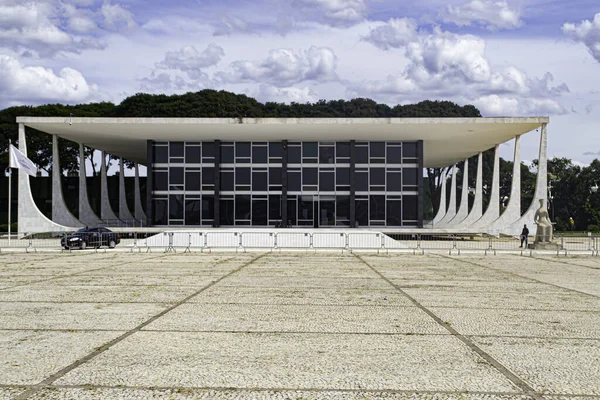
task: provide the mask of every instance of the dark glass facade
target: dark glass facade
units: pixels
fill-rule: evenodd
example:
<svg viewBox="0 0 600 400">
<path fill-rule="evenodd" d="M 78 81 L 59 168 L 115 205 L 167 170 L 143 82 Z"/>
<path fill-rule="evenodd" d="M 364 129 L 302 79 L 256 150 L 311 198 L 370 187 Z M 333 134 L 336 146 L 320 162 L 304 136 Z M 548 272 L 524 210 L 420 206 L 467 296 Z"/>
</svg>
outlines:
<svg viewBox="0 0 600 400">
<path fill-rule="evenodd" d="M 422 142 L 351 141 L 347 142 L 148 142 L 149 175 L 148 190 L 148 206 L 153 224 L 160 226 L 275 226 L 280 224 L 296 227 L 421 227 L 423 214 L 422 199 L 423 195 Z"/>
</svg>

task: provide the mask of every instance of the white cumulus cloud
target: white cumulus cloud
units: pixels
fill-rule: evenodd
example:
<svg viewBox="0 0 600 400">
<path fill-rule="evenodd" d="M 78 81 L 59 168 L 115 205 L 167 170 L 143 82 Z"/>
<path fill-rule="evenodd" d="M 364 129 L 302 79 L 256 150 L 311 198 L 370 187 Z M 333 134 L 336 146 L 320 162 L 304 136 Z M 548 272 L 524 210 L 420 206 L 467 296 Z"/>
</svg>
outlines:
<svg viewBox="0 0 600 400">
<path fill-rule="evenodd" d="M 71 68 L 64 68 L 56 75 L 52 70 L 37 66 L 25 66 L 17 59 L 5 55 L 0 57 L 0 102 L 5 104 L 22 102 L 27 103 L 51 102 L 70 103 L 76 103 L 94 100 L 99 97 L 98 88 L 95 84 L 90 84 L 80 72 Z"/>
<path fill-rule="evenodd" d="M 366 0 L 293 0 L 292 5 L 299 8 L 305 12 L 322 16 L 325 22 L 335 25 L 348 25 L 360 22 L 366 18 L 367 8 Z"/>
<path fill-rule="evenodd" d="M 235 33 L 252 33 L 252 29 L 249 23 L 243 19 L 238 17 L 227 16 L 223 17 L 220 23 L 215 30 L 213 34 L 215 36 L 229 36 Z"/>
<path fill-rule="evenodd" d="M 118 4 L 112 4 L 108 1 L 105 1 L 100 9 L 100 12 L 104 19 L 103 24 L 105 28 L 116 31 L 135 28 L 137 25 L 133 17 L 133 14 Z"/>
<path fill-rule="evenodd" d="M 170 51 L 165 54 L 164 60 L 156 64 L 156 67 L 160 69 L 166 69 L 179 70 L 187 73 L 192 78 L 203 69 L 213 66 L 218 64 L 225 55 L 223 48 L 214 44 L 210 44 L 202 53 L 198 52 L 194 46 L 185 46 L 177 51 Z"/>
<path fill-rule="evenodd" d="M 298 103 L 314 102 L 318 100 L 318 96 L 311 88 L 305 87 L 298 87 L 278 88 L 270 85 L 262 84 L 259 87 L 258 91 L 251 93 L 253 97 L 262 102 L 268 102 L 289 103 L 293 102 Z"/>
<path fill-rule="evenodd" d="M 312 46 L 306 51 L 296 51 L 289 49 L 275 49 L 270 51 L 268 57 L 261 61 L 236 61 L 230 64 L 230 70 L 218 74 L 219 79 L 227 83 L 240 83 L 245 82 L 266 83 L 278 87 L 284 87 L 305 81 L 327 81 L 336 80 L 337 57 L 330 48 Z"/>
<path fill-rule="evenodd" d="M 464 4 L 457 6 L 448 5 L 444 12 L 441 13 L 441 17 L 444 22 L 452 23 L 458 26 L 463 26 L 478 25 L 486 28 L 490 30 L 509 29 L 514 29 L 520 27 L 523 23 L 520 16 L 520 11 L 518 7 L 511 7 L 506 0 L 472 0 Z"/>
<path fill-rule="evenodd" d="M 394 48 L 401 48 L 414 41 L 417 37 L 417 31 L 418 25 L 415 20 L 408 18 L 401 18 L 397 19 L 391 19 L 386 23 L 371 30 L 369 34 L 363 38 L 363 40 L 371 43 L 377 47 L 386 50 Z"/>
<path fill-rule="evenodd" d="M 562 28 L 563 33 L 575 41 L 585 44 L 594 58 L 600 62 L 600 13 L 597 13 L 592 21 L 586 20 L 581 21 L 579 24 L 571 23 L 565 23 Z"/>
</svg>

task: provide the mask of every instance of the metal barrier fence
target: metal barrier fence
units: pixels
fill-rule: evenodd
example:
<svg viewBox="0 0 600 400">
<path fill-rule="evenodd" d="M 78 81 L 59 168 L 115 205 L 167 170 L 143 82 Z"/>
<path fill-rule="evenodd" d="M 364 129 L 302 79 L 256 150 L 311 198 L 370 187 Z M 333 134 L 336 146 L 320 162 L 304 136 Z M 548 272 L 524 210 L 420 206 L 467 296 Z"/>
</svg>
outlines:
<svg viewBox="0 0 600 400">
<path fill-rule="evenodd" d="M 49 249 L 68 251 L 81 248 L 101 250 L 116 247 L 133 251 L 200 251 L 210 251 L 214 249 L 226 249 L 240 251 L 259 249 L 272 251 L 285 249 L 306 250 L 315 250 L 319 249 L 345 251 L 361 250 L 382 251 L 409 251 L 416 254 L 428 251 L 441 251 L 458 254 L 462 252 L 483 252 L 484 254 L 508 251 L 525 253 L 534 250 L 530 247 L 520 247 L 520 239 L 513 237 L 499 237 L 488 235 L 434 234 L 417 234 L 387 235 L 377 232 L 305 232 L 292 230 L 275 232 L 214 230 L 210 231 L 167 232 L 153 233 L 135 232 L 117 233 L 113 232 L 89 234 L 85 233 L 66 233 L 62 232 L 29 234 L 25 232 L 12 233 L 10 239 L 6 233 L 0 233 L 0 252 L 12 249 L 21 249 L 28 252 Z M 600 237 L 589 236 L 556 236 L 552 245 L 543 248 L 560 255 L 572 253 L 598 255 L 600 250 Z"/>
</svg>

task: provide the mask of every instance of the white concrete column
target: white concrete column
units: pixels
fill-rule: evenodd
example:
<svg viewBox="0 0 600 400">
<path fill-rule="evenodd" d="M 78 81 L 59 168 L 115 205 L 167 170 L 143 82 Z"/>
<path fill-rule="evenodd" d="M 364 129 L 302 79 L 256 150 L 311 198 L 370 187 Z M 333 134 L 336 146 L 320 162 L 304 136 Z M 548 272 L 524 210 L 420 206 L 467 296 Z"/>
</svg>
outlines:
<svg viewBox="0 0 600 400">
<path fill-rule="evenodd" d="M 114 225 L 112 224 L 120 225 L 120 221 L 113 211 L 110 204 L 108 191 L 107 176 L 106 159 L 106 155 L 103 150 L 101 153 L 101 219 L 108 225 Z"/>
<path fill-rule="evenodd" d="M 129 225 L 133 225 L 135 221 L 129 209 L 127 204 L 126 197 L 124 169 L 124 162 L 122 156 L 119 160 L 120 164 L 119 185 L 119 217 L 122 221 L 127 223 Z"/>
<path fill-rule="evenodd" d="M 441 173 L 441 187 L 440 194 L 439 207 L 437 213 L 432 222 L 433 224 L 434 229 L 438 223 L 442 220 L 446 213 L 446 182 L 447 178 L 448 168 L 444 168 Z"/>
<path fill-rule="evenodd" d="M 468 230 L 472 224 L 479 219 L 482 215 L 482 202 L 483 198 L 482 189 L 483 158 L 483 154 L 481 151 L 478 155 L 478 162 L 476 178 L 476 183 L 474 203 L 470 212 L 466 219 L 463 220 L 460 224 L 460 226 Z"/>
<path fill-rule="evenodd" d="M 452 168 L 452 173 L 450 193 L 450 197 L 448 209 L 443 219 L 438 223 L 438 227 L 445 228 L 448 224 L 448 222 L 452 220 L 456 214 L 456 173 L 457 169 L 455 164 Z"/>
<path fill-rule="evenodd" d="M 468 158 L 464 160 L 463 174 L 463 178 L 461 194 L 461 200 L 458 211 L 453 219 L 448 222 L 448 225 L 452 227 L 460 225 L 463 220 L 467 218 L 468 214 Z"/>
<path fill-rule="evenodd" d="M 520 145 L 520 136 L 515 137 L 514 146 L 513 173 L 510 195 L 506 209 L 504 211 L 499 218 L 492 222 L 488 227 L 489 232 L 494 234 L 505 233 L 502 229 L 507 227 L 519 219 L 521 215 L 521 172 Z"/>
<path fill-rule="evenodd" d="M 59 224 L 67 226 L 81 226 L 82 224 L 71 212 L 65 202 L 62 187 L 62 176 L 60 165 L 60 157 L 58 143 L 58 138 L 56 135 L 52 135 L 53 148 L 52 159 L 52 221 Z"/>
<path fill-rule="evenodd" d="M 46 217 L 38 208 L 35 203 L 30 186 L 29 175 L 18 169 L 18 230 L 20 234 L 24 233 L 68 231 L 79 229 L 79 224 L 72 227 L 65 226 L 54 222 Z M 23 124 L 19 123 L 18 127 L 19 145 L 19 149 L 23 154 L 27 156 L 27 150 L 25 128 Z"/>
<path fill-rule="evenodd" d="M 540 139 L 540 144 L 538 162 L 538 168 L 536 182 L 536 188 L 532 202 L 527 211 L 516 221 L 511 224 L 507 229 L 508 234 L 513 235 L 519 235 L 525 223 L 527 225 L 531 235 L 535 235 L 537 231 L 537 226 L 533 223 L 535 213 L 539 207 L 539 200 L 542 199 L 547 201 L 548 187 L 547 180 L 547 163 L 548 159 L 547 152 L 547 124 L 543 124 L 541 128 Z"/>
<path fill-rule="evenodd" d="M 500 194 L 499 185 L 499 175 L 500 171 L 499 156 L 499 145 L 496 145 L 494 155 L 494 163 L 492 181 L 492 185 L 488 207 L 482 217 L 480 218 L 469 227 L 471 229 L 480 229 L 485 227 L 491 223 L 499 217 L 499 192 Z"/>
<path fill-rule="evenodd" d="M 139 168 L 137 163 L 135 163 L 135 184 L 134 194 L 135 196 L 134 203 L 135 210 L 134 208 L 135 219 L 139 220 L 145 226 L 147 218 L 143 210 L 141 199 L 141 194 L 139 176 Z"/>
<path fill-rule="evenodd" d="M 79 157 L 80 161 L 79 178 L 79 219 L 85 224 L 90 227 L 95 227 L 102 225 L 102 221 L 98 217 L 92 209 L 89 200 L 87 186 L 87 179 L 84 146 L 81 142 L 79 145 Z"/>
</svg>

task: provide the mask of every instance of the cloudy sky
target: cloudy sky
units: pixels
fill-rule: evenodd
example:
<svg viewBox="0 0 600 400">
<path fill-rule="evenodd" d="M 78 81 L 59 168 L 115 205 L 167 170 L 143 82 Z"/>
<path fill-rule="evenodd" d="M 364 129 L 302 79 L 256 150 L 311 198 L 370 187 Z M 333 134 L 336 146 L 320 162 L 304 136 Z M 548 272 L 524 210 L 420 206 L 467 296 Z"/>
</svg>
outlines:
<svg viewBox="0 0 600 400">
<path fill-rule="evenodd" d="M 301 102 L 340 98 L 367 97 L 390 105 L 437 99 L 478 106 L 484 116 L 550 116 L 549 155 L 567 157 L 585 165 L 600 155 L 600 0 L 315 0 L 111 0 L 0 0 L 0 108 L 18 104 L 75 103 L 106 100 L 118 103 L 125 97 L 139 92 L 162 93 L 181 93 L 205 88 L 222 89 L 248 94 L 262 101 Z M 537 159 L 537 136 L 530 134 L 523 138 L 522 159 Z M 512 158 L 512 145 L 504 145 L 503 156 Z"/>
</svg>

